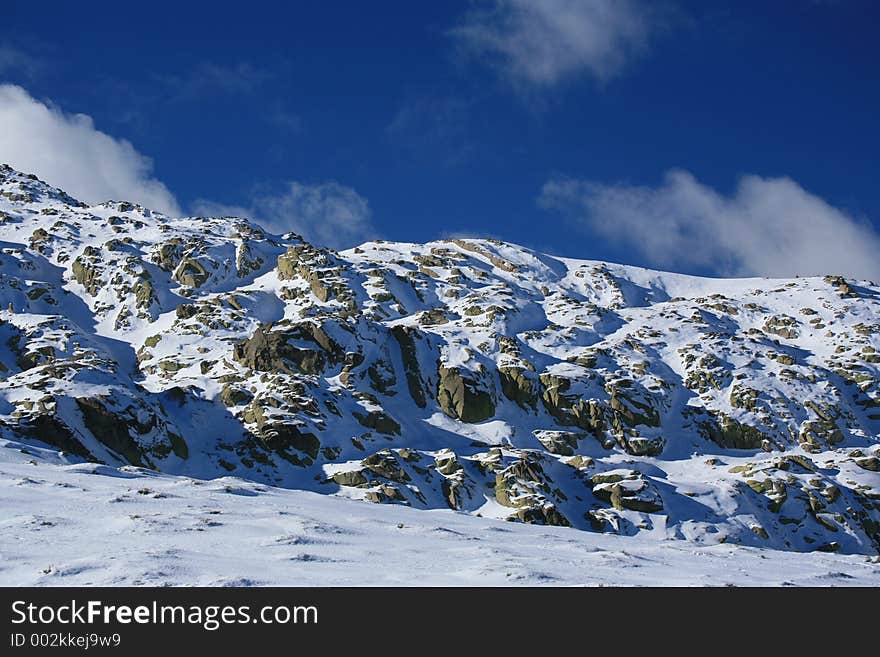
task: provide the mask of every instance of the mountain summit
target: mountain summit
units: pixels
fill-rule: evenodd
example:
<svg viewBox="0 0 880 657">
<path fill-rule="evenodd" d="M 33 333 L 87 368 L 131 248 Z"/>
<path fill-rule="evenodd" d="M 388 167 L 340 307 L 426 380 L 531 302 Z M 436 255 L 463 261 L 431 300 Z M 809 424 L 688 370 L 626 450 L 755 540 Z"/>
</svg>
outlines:
<svg viewBox="0 0 880 657">
<path fill-rule="evenodd" d="M 791 279 L 708 279 L 608 263 L 556 257 L 495 240 L 453 239 L 420 244 L 373 241 L 340 253 L 310 244 L 295 234 L 273 235 L 241 218 L 171 217 L 125 201 L 89 206 L 35 178 L 0 166 L 0 437 L 10 446 L 61 451 L 65 460 L 133 466 L 204 479 L 231 475 L 257 482 L 415 508 L 449 508 L 474 515 L 627 535 L 642 534 L 709 544 L 727 542 L 789 550 L 875 554 L 880 543 L 880 286 L 835 276 Z"/>
</svg>

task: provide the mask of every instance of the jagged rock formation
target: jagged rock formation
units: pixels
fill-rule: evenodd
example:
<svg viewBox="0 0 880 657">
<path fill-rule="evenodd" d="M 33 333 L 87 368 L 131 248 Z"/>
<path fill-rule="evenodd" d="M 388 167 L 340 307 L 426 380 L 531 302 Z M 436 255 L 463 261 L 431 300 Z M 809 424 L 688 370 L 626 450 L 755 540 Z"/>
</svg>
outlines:
<svg viewBox="0 0 880 657">
<path fill-rule="evenodd" d="M 9 444 L 46 444 L 77 458 L 205 477 L 233 474 L 266 483 L 423 508 L 445 508 L 516 521 L 626 534 L 642 533 L 708 543 L 725 541 L 803 551 L 876 552 L 880 544 L 880 287 L 835 276 L 788 280 L 695 278 L 606 263 L 558 258 L 492 240 L 447 240 L 424 244 L 373 242 L 339 253 L 309 245 L 296 235 L 274 236 L 238 218 L 171 218 L 130 203 L 110 202 L 90 207 L 36 179 L 3 166 L 0 172 L 0 435 Z"/>
</svg>

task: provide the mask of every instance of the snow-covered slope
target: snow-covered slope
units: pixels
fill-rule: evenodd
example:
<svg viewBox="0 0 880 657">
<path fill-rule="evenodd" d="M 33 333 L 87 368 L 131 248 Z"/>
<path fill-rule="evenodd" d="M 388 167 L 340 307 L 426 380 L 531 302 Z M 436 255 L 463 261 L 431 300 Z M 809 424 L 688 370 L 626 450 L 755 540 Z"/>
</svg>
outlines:
<svg viewBox="0 0 880 657">
<path fill-rule="evenodd" d="M 201 479 L 229 476 L 271 486 L 423 509 L 451 509 L 475 516 L 633 537 L 634 544 L 671 538 L 710 547 L 723 543 L 784 550 L 876 554 L 880 543 L 880 286 L 833 276 L 787 280 L 698 278 L 600 262 L 562 259 L 494 240 L 446 240 L 423 244 L 371 242 L 341 253 L 313 247 L 294 234 L 276 237 L 238 218 L 172 218 L 123 201 L 88 207 L 36 178 L 0 168 L 0 433 L 5 447 L 27 450 L 43 463 L 50 446 L 66 464 L 91 461 Z M 275 491 L 277 499 L 373 516 L 368 506 Z M 59 485 L 59 503 L 72 492 Z"/>
<path fill-rule="evenodd" d="M 418 510 L 388 505 L 374 505 L 305 491 L 282 489 L 232 477 L 204 480 L 154 473 L 127 466 L 118 469 L 96 464 L 60 465 L 54 455 L 26 456 L 9 449 L 0 452 L 0 583 L 13 586 L 117 586 L 121 585 L 284 586 L 496 586 L 629 585 L 704 586 L 880 586 L 880 566 L 874 557 L 852 554 L 794 553 L 728 544 L 695 545 L 682 541 L 659 540 L 652 534 L 630 537 L 510 523 L 457 513 L 447 509 Z"/>
</svg>

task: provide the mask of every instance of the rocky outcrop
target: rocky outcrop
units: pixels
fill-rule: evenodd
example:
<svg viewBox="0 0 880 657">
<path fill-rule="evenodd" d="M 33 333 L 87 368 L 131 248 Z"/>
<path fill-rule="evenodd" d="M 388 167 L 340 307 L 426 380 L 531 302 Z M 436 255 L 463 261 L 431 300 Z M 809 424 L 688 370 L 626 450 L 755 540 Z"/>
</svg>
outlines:
<svg viewBox="0 0 880 657">
<path fill-rule="evenodd" d="M 334 269 L 332 260 L 326 251 L 318 249 L 307 243 L 303 243 L 288 248 L 286 252 L 277 258 L 277 266 L 279 279 L 283 281 L 296 279 L 298 276 L 308 282 L 312 294 L 320 301 L 325 303 L 335 298 L 344 303 L 351 300 L 351 291 L 342 278 L 338 274 L 338 267 Z"/>
<path fill-rule="evenodd" d="M 516 520 L 533 524 L 543 524 L 561 526 L 570 526 L 570 521 L 561 512 L 554 501 L 554 494 L 549 484 L 551 480 L 545 472 L 539 456 L 525 452 L 521 457 L 505 468 L 496 472 L 494 487 L 496 501 L 503 506 L 515 508 L 516 512 L 512 516 L 508 516 L 508 520 Z"/>
<path fill-rule="evenodd" d="M 180 262 L 174 272 L 173 279 L 186 286 L 197 288 L 206 283 L 210 277 L 210 273 L 198 259 L 190 257 L 185 257 Z"/>
<path fill-rule="evenodd" d="M 75 259 L 71 267 L 75 280 L 84 287 L 90 295 L 96 296 L 101 286 L 100 269 L 98 263 L 99 261 L 100 251 L 93 247 L 87 246 L 84 250 L 82 254 Z"/>
<path fill-rule="evenodd" d="M 655 513 L 663 510 L 663 502 L 655 486 L 648 481 L 641 473 L 630 470 L 616 470 L 594 475 L 591 480 L 593 485 L 592 493 L 599 499 L 609 503 L 616 510 L 628 510 L 649 513 Z"/>
<path fill-rule="evenodd" d="M 534 374 L 524 367 L 510 366 L 499 366 L 499 374 L 502 391 L 505 397 L 527 410 L 536 410 L 540 391 L 539 383 Z"/>
<path fill-rule="evenodd" d="M 486 389 L 485 383 L 474 376 L 464 373 L 458 368 L 450 368 L 440 365 L 438 369 L 438 378 L 437 401 L 442 411 L 450 417 L 469 423 L 478 423 L 489 419 L 495 414 L 495 404 L 493 396 L 490 391 Z"/>
<path fill-rule="evenodd" d="M 299 425 L 289 424 L 268 423 L 259 428 L 258 437 L 271 451 L 283 453 L 293 449 L 306 454 L 312 459 L 317 458 L 321 444 L 319 439 L 312 433 L 302 431 Z M 296 465 L 301 465 L 301 462 L 296 462 Z"/>
<path fill-rule="evenodd" d="M 344 350 L 328 336 L 321 326 L 308 322 L 298 324 L 265 324 L 259 327 L 251 337 L 236 343 L 233 350 L 233 359 L 252 370 L 268 372 L 300 372 L 313 375 L 321 373 L 328 364 L 340 364 L 345 358 Z M 313 343 L 314 348 L 295 346 L 294 341 Z"/>
<path fill-rule="evenodd" d="M 143 467 L 147 467 L 147 460 L 140 445 L 131 437 L 131 421 L 110 411 L 99 398 L 77 398 L 76 403 L 82 415 L 84 424 L 96 439 L 129 462 Z"/>
<path fill-rule="evenodd" d="M 88 460 L 95 460 L 94 456 L 85 448 L 70 428 L 56 417 L 46 414 L 40 414 L 31 418 L 20 427 L 29 436 L 36 440 L 58 448 L 63 451 L 80 456 Z"/>
<path fill-rule="evenodd" d="M 578 445 L 578 440 L 584 438 L 583 434 L 580 434 L 566 431 L 548 430 L 537 430 L 532 432 L 546 450 L 552 454 L 556 454 L 566 456 L 572 456 Z"/>
<path fill-rule="evenodd" d="M 396 325 L 390 329 L 399 346 L 407 385 L 411 397 L 419 408 L 424 408 L 427 403 L 425 393 L 425 383 L 421 374 L 417 353 L 416 341 L 419 337 L 418 329 L 401 325 Z"/>
<path fill-rule="evenodd" d="M 374 410 L 364 413 L 354 411 L 353 414 L 360 424 L 366 427 L 386 435 L 399 435 L 401 431 L 400 424 L 387 414 L 381 411 Z"/>
<path fill-rule="evenodd" d="M 722 447 L 734 449 L 760 449 L 768 439 L 767 435 L 753 426 L 741 423 L 722 413 L 718 413 L 711 420 L 700 423 L 700 432 L 707 438 Z"/>
</svg>

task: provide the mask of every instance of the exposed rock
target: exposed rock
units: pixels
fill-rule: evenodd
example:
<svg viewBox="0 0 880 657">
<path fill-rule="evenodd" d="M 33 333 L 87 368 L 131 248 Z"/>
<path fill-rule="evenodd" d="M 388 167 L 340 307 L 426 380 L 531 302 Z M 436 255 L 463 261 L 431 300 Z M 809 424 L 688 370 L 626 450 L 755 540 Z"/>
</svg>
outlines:
<svg viewBox="0 0 880 657">
<path fill-rule="evenodd" d="M 181 260 L 173 275 L 173 279 L 187 286 L 197 288 L 204 284 L 210 278 L 210 274 L 207 270 L 197 259 L 188 257 Z"/>
<path fill-rule="evenodd" d="M 42 414 L 31 418 L 27 424 L 22 427 L 26 434 L 39 441 L 73 454 L 80 456 L 89 460 L 95 460 L 95 458 L 82 444 L 76 437 L 69 427 L 57 418 L 50 415 Z"/>
<path fill-rule="evenodd" d="M 768 436 L 756 428 L 739 422 L 723 414 L 718 414 L 718 417 L 710 421 L 700 423 L 700 431 L 705 437 L 723 447 L 735 449 L 760 449 Z"/>
<path fill-rule="evenodd" d="M 649 513 L 659 512 L 663 509 L 662 499 L 654 486 L 647 481 L 639 472 L 620 470 L 593 476 L 593 494 L 599 499 L 610 503 L 614 509 L 620 510 L 624 509 Z"/>
<path fill-rule="evenodd" d="M 321 443 L 314 434 L 301 431 L 299 426 L 291 424 L 268 424 L 260 429 L 259 437 L 269 449 L 279 452 L 292 448 L 307 454 L 313 459 L 317 458 Z"/>
<path fill-rule="evenodd" d="M 362 463 L 369 471 L 378 476 L 400 483 L 408 482 L 412 479 L 401 466 L 394 454 L 389 450 L 382 450 L 363 459 Z"/>
<path fill-rule="evenodd" d="M 500 366 L 499 370 L 502 392 L 508 399 L 515 402 L 525 409 L 536 410 L 540 389 L 539 382 L 526 368 L 509 366 Z"/>
<path fill-rule="evenodd" d="M 343 471 L 337 472 L 332 475 L 332 480 L 336 483 L 342 486 L 355 487 L 359 487 L 367 484 L 367 479 L 360 470 L 354 470 L 350 471 Z"/>
<path fill-rule="evenodd" d="M 236 386 L 228 384 L 225 384 L 222 389 L 220 395 L 221 402 L 227 407 L 238 406 L 246 404 L 253 398 L 253 394 L 248 391 Z"/>
<path fill-rule="evenodd" d="M 145 458 L 142 449 L 132 437 L 130 431 L 130 420 L 125 419 L 110 411 L 99 398 L 76 398 L 76 403 L 82 415 L 85 425 L 96 439 L 131 463 L 146 468 Z"/>
<path fill-rule="evenodd" d="M 441 365 L 438 370 L 439 377 L 437 399 L 441 409 L 447 416 L 469 423 L 475 423 L 484 421 L 492 417 L 495 412 L 495 406 L 492 394 L 483 387 L 481 382 L 462 373 L 459 368 L 448 368 Z"/>
<path fill-rule="evenodd" d="M 574 451 L 577 447 L 579 439 L 583 438 L 583 435 L 571 432 L 551 430 L 536 430 L 532 433 L 550 453 L 568 456 L 574 455 Z"/>
<path fill-rule="evenodd" d="M 375 430 L 380 433 L 388 435 L 399 435 L 401 430 L 400 425 L 392 418 L 383 412 L 374 410 L 364 414 L 356 411 L 353 414 L 360 424 L 364 426 Z"/>
<path fill-rule="evenodd" d="M 298 371 L 308 374 L 320 374 L 328 363 L 340 363 L 344 358 L 343 350 L 327 336 L 324 330 L 308 321 L 299 325 L 275 327 L 271 324 L 265 324 L 259 327 L 250 338 L 237 342 L 234 347 L 233 356 L 236 361 L 254 370 L 270 372 L 289 372 Z M 291 343 L 292 340 L 305 340 L 315 344 L 318 348 L 300 348 Z"/>
<path fill-rule="evenodd" d="M 424 408 L 426 404 L 424 385 L 421 375 L 417 354 L 416 339 L 419 335 L 416 329 L 396 324 L 392 329 L 392 333 L 399 345 L 407 384 L 411 397 L 418 407 Z"/>
<path fill-rule="evenodd" d="M 86 247 L 82 255 L 78 256 L 74 261 L 72 265 L 72 270 L 75 280 L 85 288 L 90 295 L 96 296 L 101 286 L 100 272 L 95 263 L 100 253 L 95 247 Z"/>
<path fill-rule="evenodd" d="M 530 524 L 534 524 L 569 527 L 571 524 L 567 518 L 561 513 L 555 505 L 551 504 L 530 506 L 519 508 L 516 512 L 513 517 L 522 522 Z"/>
<path fill-rule="evenodd" d="M 864 457 L 866 458 L 855 459 L 855 463 L 860 467 L 866 470 L 874 472 L 880 472 L 880 459 L 874 456 Z"/>
<path fill-rule="evenodd" d="M 427 326 L 433 326 L 447 323 L 449 320 L 445 312 L 442 309 L 436 308 L 421 313 L 418 322 L 420 325 Z"/>
</svg>

